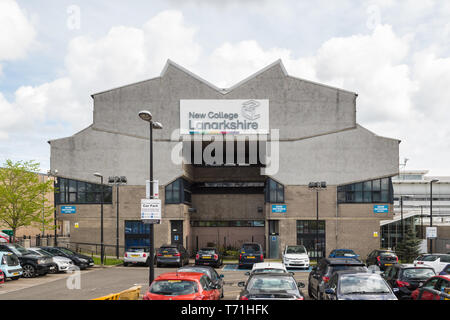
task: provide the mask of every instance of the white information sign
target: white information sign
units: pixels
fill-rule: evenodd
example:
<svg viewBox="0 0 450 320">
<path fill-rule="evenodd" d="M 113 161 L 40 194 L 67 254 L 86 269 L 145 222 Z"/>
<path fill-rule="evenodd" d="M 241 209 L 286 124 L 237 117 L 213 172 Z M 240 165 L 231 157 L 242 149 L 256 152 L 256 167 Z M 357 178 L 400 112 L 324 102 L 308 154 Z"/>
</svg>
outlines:
<svg viewBox="0 0 450 320">
<path fill-rule="evenodd" d="M 141 219 L 144 220 L 161 220 L 161 200 L 159 199 L 141 199 Z"/>
<path fill-rule="evenodd" d="M 426 230 L 426 235 L 427 239 L 432 238 L 437 238 L 437 227 L 427 227 Z"/>
<path fill-rule="evenodd" d="M 246 100 L 236 99 L 209 99 L 193 100 L 180 100 L 180 134 L 231 134 L 235 135 L 246 134 L 269 134 L 269 100 L 245 99 Z"/>
</svg>

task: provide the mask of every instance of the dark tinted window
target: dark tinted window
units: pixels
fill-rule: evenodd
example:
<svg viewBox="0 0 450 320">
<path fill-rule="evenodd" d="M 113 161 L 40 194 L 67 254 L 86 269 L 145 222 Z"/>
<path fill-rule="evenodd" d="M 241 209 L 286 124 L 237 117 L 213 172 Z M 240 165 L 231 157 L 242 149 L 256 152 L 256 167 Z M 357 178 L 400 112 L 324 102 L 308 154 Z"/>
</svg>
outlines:
<svg viewBox="0 0 450 320">
<path fill-rule="evenodd" d="M 216 252 L 216 250 L 214 249 L 203 248 L 199 250 L 199 253 L 204 254 L 215 254 Z"/>
<path fill-rule="evenodd" d="M 435 273 L 433 269 L 429 268 L 407 268 L 409 269 L 404 269 L 402 273 L 402 278 L 405 279 L 427 279 L 435 275 Z"/>
<path fill-rule="evenodd" d="M 441 257 L 440 262 L 450 263 L 450 255 L 444 255 L 442 256 Z"/>
<path fill-rule="evenodd" d="M 396 257 L 396 254 L 392 252 L 380 252 L 380 257 Z"/>
<path fill-rule="evenodd" d="M 178 252 L 177 248 L 169 247 L 161 247 L 159 250 L 160 253 L 165 254 L 173 254 L 178 253 Z"/>
<path fill-rule="evenodd" d="M 244 244 L 241 251 L 245 252 L 246 253 L 256 253 L 260 252 L 260 246 L 256 244 Z"/>
<path fill-rule="evenodd" d="M 367 267 L 363 266 L 344 265 L 332 265 L 330 266 L 329 266 L 327 274 L 329 275 L 333 274 L 338 271 L 346 270 L 359 271 L 364 272 L 368 270 Z"/>
<path fill-rule="evenodd" d="M 422 261 L 426 261 L 431 262 L 435 261 L 439 258 L 438 257 L 437 255 L 427 255 L 429 256 L 425 256 L 422 260 Z"/>
</svg>

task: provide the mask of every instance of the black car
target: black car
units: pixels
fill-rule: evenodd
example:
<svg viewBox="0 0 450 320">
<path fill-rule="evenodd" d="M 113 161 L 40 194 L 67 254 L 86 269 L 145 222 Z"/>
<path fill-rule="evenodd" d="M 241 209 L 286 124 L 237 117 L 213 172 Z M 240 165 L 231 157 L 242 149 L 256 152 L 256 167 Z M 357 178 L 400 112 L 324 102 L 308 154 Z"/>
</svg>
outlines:
<svg viewBox="0 0 450 320">
<path fill-rule="evenodd" d="M 325 258 L 319 261 L 318 265 L 313 267 L 309 275 L 308 282 L 308 293 L 309 297 L 319 300 L 323 300 L 323 296 L 326 288 L 328 287 L 328 283 L 331 277 L 335 272 L 343 270 L 350 270 L 356 272 L 367 272 L 368 270 L 364 263 L 358 260 L 351 258 Z"/>
<path fill-rule="evenodd" d="M 264 253 L 262 247 L 259 243 L 244 243 L 241 248 L 239 254 L 239 268 L 246 266 L 248 267 L 252 267 L 254 263 L 264 262 Z"/>
<path fill-rule="evenodd" d="M 221 254 L 217 248 L 211 247 L 207 247 L 205 248 L 201 248 L 197 253 L 195 259 L 195 265 L 208 265 L 218 267 L 222 265 L 223 263 L 223 258 Z"/>
<path fill-rule="evenodd" d="M 38 275 L 45 275 L 50 272 L 50 268 L 56 268 L 53 264 L 51 257 L 44 257 L 36 255 L 29 251 L 24 247 L 17 244 L 6 243 L 0 245 L 0 251 L 5 251 L 13 253 L 18 257 L 23 270 L 23 277 L 28 278 L 34 277 Z"/>
<path fill-rule="evenodd" d="M 156 259 L 156 263 L 157 267 L 161 267 L 163 265 L 172 265 L 174 264 L 180 267 L 185 266 L 183 265 L 189 264 L 189 255 L 186 249 L 180 244 L 167 244 L 162 246 L 157 250 Z"/>
<path fill-rule="evenodd" d="M 325 289 L 324 300 L 398 300 L 390 287 L 380 274 L 372 272 L 357 272 L 345 270 L 336 272 L 330 279 L 328 288 Z"/>
<path fill-rule="evenodd" d="M 386 269 L 386 270 L 383 274 L 384 278 L 393 290 L 395 295 L 400 299 L 411 299 L 411 293 L 421 285 L 428 279 L 435 276 L 435 272 L 432 267 L 422 266 L 415 266 L 412 264 L 396 264 Z"/>
<path fill-rule="evenodd" d="M 368 256 L 366 260 L 366 265 L 369 266 L 375 265 L 379 267 L 382 271 L 386 270 L 386 268 L 393 265 L 394 264 L 398 264 L 398 258 L 396 254 L 392 250 L 388 250 L 378 249 L 380 250 L 375 250 L 371 252 Z"/>
<path fill-rule="evenodd" d="M 221 296 L 219 297 L 223 298 L 224 296 L 224 287 L 223 289 L 224 284 L 223 279 L 224 275 L 222 274 L 219 275 L 214 268 L 207 266 L 186 266 L 178 269 L 177 272 L 194 272 L 203 273 L 207 275 L 210 279 L 213 284 L 221 291 Z"/>
<path fill-rule="evenodd" d="M 242 281 L 238 283 L 238 287 L 244 287 L 239 296 L 239 300 L 305 300 L 300 288 L 304 288 L 304 283 L 300 282 L 297 283 L 294 277 L 289 273 L 252 273 L 247 282 Z"/>
<path fill-rule="evenodd" d="M 82 270 L 86 269 L 86 268 L 94 266 L 94 262 L 93 258 L 82 254 L 80 254 L 70 249 L 63 247 L 45 247 L 43 246 L 39 248 L 41 248 L 57 256 L 59 256 L 66 257 L 72 260 L 74 264 L 80 268 Z"/>
</svg>

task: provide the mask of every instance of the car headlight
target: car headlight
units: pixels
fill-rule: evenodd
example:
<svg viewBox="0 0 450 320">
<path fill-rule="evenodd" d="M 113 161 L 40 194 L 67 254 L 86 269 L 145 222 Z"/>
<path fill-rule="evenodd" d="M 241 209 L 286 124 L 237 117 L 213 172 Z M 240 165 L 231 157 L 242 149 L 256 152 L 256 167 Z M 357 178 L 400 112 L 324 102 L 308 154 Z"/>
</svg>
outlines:
<svg viewBox="0 0 450 320">
<path fill-rule="evenodd" d="M 47 261 L 44 259 L 38 259 L 37 262 L 37 264 L 43 264 Z"/>
</svg>

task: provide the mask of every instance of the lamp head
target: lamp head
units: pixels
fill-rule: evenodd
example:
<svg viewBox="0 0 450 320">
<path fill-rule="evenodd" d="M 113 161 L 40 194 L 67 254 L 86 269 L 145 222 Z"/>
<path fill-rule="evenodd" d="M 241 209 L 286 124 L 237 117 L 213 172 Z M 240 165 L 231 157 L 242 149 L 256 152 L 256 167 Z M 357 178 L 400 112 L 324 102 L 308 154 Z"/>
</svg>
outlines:
<svg viewBox="0 0 450 320">
<path fill-rule="evenodd" d="M 99 177 L 103 177 L 102 174 L 101 174 L 97 172 L 96 172 L 92 175 Z"/>
<path fill-rule="evenodd" d="M 143 110 L 144 111 L 140 111 L 139 114 L 138 114 L 141 119 L 145 121 L 150 122 L 152 119 L 152 115 L 149 111 Z"/>
<path fill-rule="evenodd" d="M 155 129 L 162 129 L 163 127 L 161 123 L 159 122 L 153 122 L 152 124 L 152 128 Z"/>
</svg>

